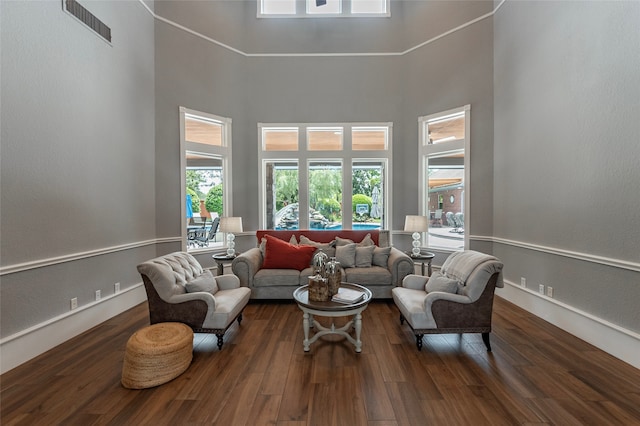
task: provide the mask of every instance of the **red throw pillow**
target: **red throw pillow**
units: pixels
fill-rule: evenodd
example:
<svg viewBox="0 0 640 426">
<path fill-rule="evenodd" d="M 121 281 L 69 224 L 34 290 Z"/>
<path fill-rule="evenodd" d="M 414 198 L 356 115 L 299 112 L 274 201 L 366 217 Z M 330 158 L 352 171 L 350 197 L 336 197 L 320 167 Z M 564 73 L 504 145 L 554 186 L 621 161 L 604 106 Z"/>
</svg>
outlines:
<svg viewBox="0 0 640 426">
<path fill-rule="evenodd" d="M 300 271 L 309 267 L 312 257 L 316 251 L 316 247 L 303 245 L 294 246 L 287 242 L 269 235 L 265 235 L 266 241 L 264 260 L 262 268 L 267 269 L 295 269 Z"/>
</svg>

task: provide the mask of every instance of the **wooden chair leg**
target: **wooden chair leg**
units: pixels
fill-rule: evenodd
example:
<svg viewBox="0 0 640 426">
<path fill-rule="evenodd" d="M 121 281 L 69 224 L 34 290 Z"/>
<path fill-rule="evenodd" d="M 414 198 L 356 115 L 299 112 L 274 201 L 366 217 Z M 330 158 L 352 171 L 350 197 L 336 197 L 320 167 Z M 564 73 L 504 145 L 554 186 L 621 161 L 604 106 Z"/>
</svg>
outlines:
<svg viewBox="0 0 640 426">
<path fill-rule="evenodd" d="M 239 325 L 240 325 L 243 318 L 243 317 L 242 313 L 240 313 L 237 318 L 237 321 Z"/>
<path fill-rule="evenodd" d="M 223 339 L 224 333 L 218 333 L 220 334 L 216 334 L 217 339 L 217 343 L 219 350 L 221 350 L 224 342 Z"/>
<path fill-rule="evenodd" d="M 404 316 L 401 313 L 400 315 L 400 324 L 403 325 L 405 320 Z"/>
<path fill-rule="evenodd" d="M 482 338 L 484 343 L 486 347 L 488 352 L 491 352 L 491 348 L 490 343 L 489 333 L 482 333 Z"/>
<path fill-rule="evenodd" d="M 422 340 L 424 335 L 422 334 L 416 334 L 416 342 L 417 348 L 420 352 L 421 351 L 423 344 L 423 340 Z"/>
</svg>

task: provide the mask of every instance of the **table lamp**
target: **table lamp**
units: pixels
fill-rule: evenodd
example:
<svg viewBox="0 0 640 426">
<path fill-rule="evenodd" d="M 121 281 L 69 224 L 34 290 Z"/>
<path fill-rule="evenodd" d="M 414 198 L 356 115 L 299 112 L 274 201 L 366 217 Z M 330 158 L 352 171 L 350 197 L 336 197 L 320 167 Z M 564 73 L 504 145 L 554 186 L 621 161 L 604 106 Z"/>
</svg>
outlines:
<svg viewBox="0 0 640 426">
<path fill-rule="evenodd" d="M 227 257 L 235 257 L 235 237 L 234 233 L 243 232 L 242 219 L 241 217 L 221 217 L 220 222 L 220 231 L 226 233 L 227 245 Z"/>
<path fill-rule="evenodd" d="M 407 215 L 405 219 L 404 231 L 409 232 L 413 232 L 412 237 L 413 237 L 412 248 L 411 256 L 416 257 L 420 257 L 421 233 L 428 231 L 428 220 L 427 216 L 411 215 Z"/>
</svg>

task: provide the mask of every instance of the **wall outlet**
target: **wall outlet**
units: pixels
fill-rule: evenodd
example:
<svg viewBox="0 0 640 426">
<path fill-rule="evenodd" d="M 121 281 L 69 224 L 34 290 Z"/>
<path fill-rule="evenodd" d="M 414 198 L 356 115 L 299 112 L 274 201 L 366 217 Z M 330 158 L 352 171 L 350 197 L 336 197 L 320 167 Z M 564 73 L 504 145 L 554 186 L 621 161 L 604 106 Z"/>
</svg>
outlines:
<svg viewBox="0 0 640 426">
<path fill-rule="evenodd" d="M 551 298 L 553 297 L 553 287 L 549 286 L 547 288 L 547 296 Z"/>
<path fill-rule="evenodd" d="M 540 284 L 539 287 L 539 293 L 544 295 L 545 293 L 545 286 L 542 284 Z"/>
<path fill-rule="evenodd" d="M 526 279 L 525 277 L 521 277 L 521 281 L 520 283 L 522 287 L 526 287 Z"/>
<path fill-rule="evenodd" d="M 119 282 L 114 284 L 114 292 L 116 293 L 120 292 L 120 284 Z"/>
<path fill-rule="evenodd" d="M 97 301 L 101 299 L 101 290 L 96 290 L 95 293 L 95 300 Z"/>
<path fill-rule="evenodd" d="M 70 309 L 73 310 L 77 308 L 78 307 L 78 303 L 77 298 L 72 298 L 70 301 Z"/>
</svg>

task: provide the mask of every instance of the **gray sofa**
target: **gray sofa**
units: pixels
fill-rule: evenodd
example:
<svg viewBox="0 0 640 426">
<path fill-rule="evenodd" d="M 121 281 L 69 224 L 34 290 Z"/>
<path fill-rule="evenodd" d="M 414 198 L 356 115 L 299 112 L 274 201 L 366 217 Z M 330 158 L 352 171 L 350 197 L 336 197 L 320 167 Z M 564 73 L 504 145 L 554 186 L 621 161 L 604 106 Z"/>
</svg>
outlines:
<svg viewBox="0 0 640 426">
<path fill-rule="evenodd" d="M 371 290 L 374 298 L 391 298 L 391 290 L 402 283 L 404 277 L 414 272 L 414 264 L 410 256 L 395 248 L 389 246 L 389 230 L 337 230 L 333 231 L 323 230 L 260 230 L 256 232 L 257 247 L 248 250 L 235 258 L 232 263 L 232 271 L 240 280 L 241 286 L 251 289 L 251 299 L 293 299 L 293 292 L 298 286 L 308 284 L 308 279 L 314 272 L 310 264 L 303 269 L 263 268 L 265 257 L 265 244 L 262 239 L 268 234 L 288 243 L 294 236 L 297 242 L 307 245 L 312 241 L 318 249 L 324 250 L 328 244 L 339 245 L 348 245 L 350 239 L 357 247 L 375 245 L 372 261 L 369 265 L 360 265 L 360 267 L 343 267 L 342 281 L 363 285 Z M 334 251 L 329 250 L 328 256 L 334 255 Z"/>
</svg>

